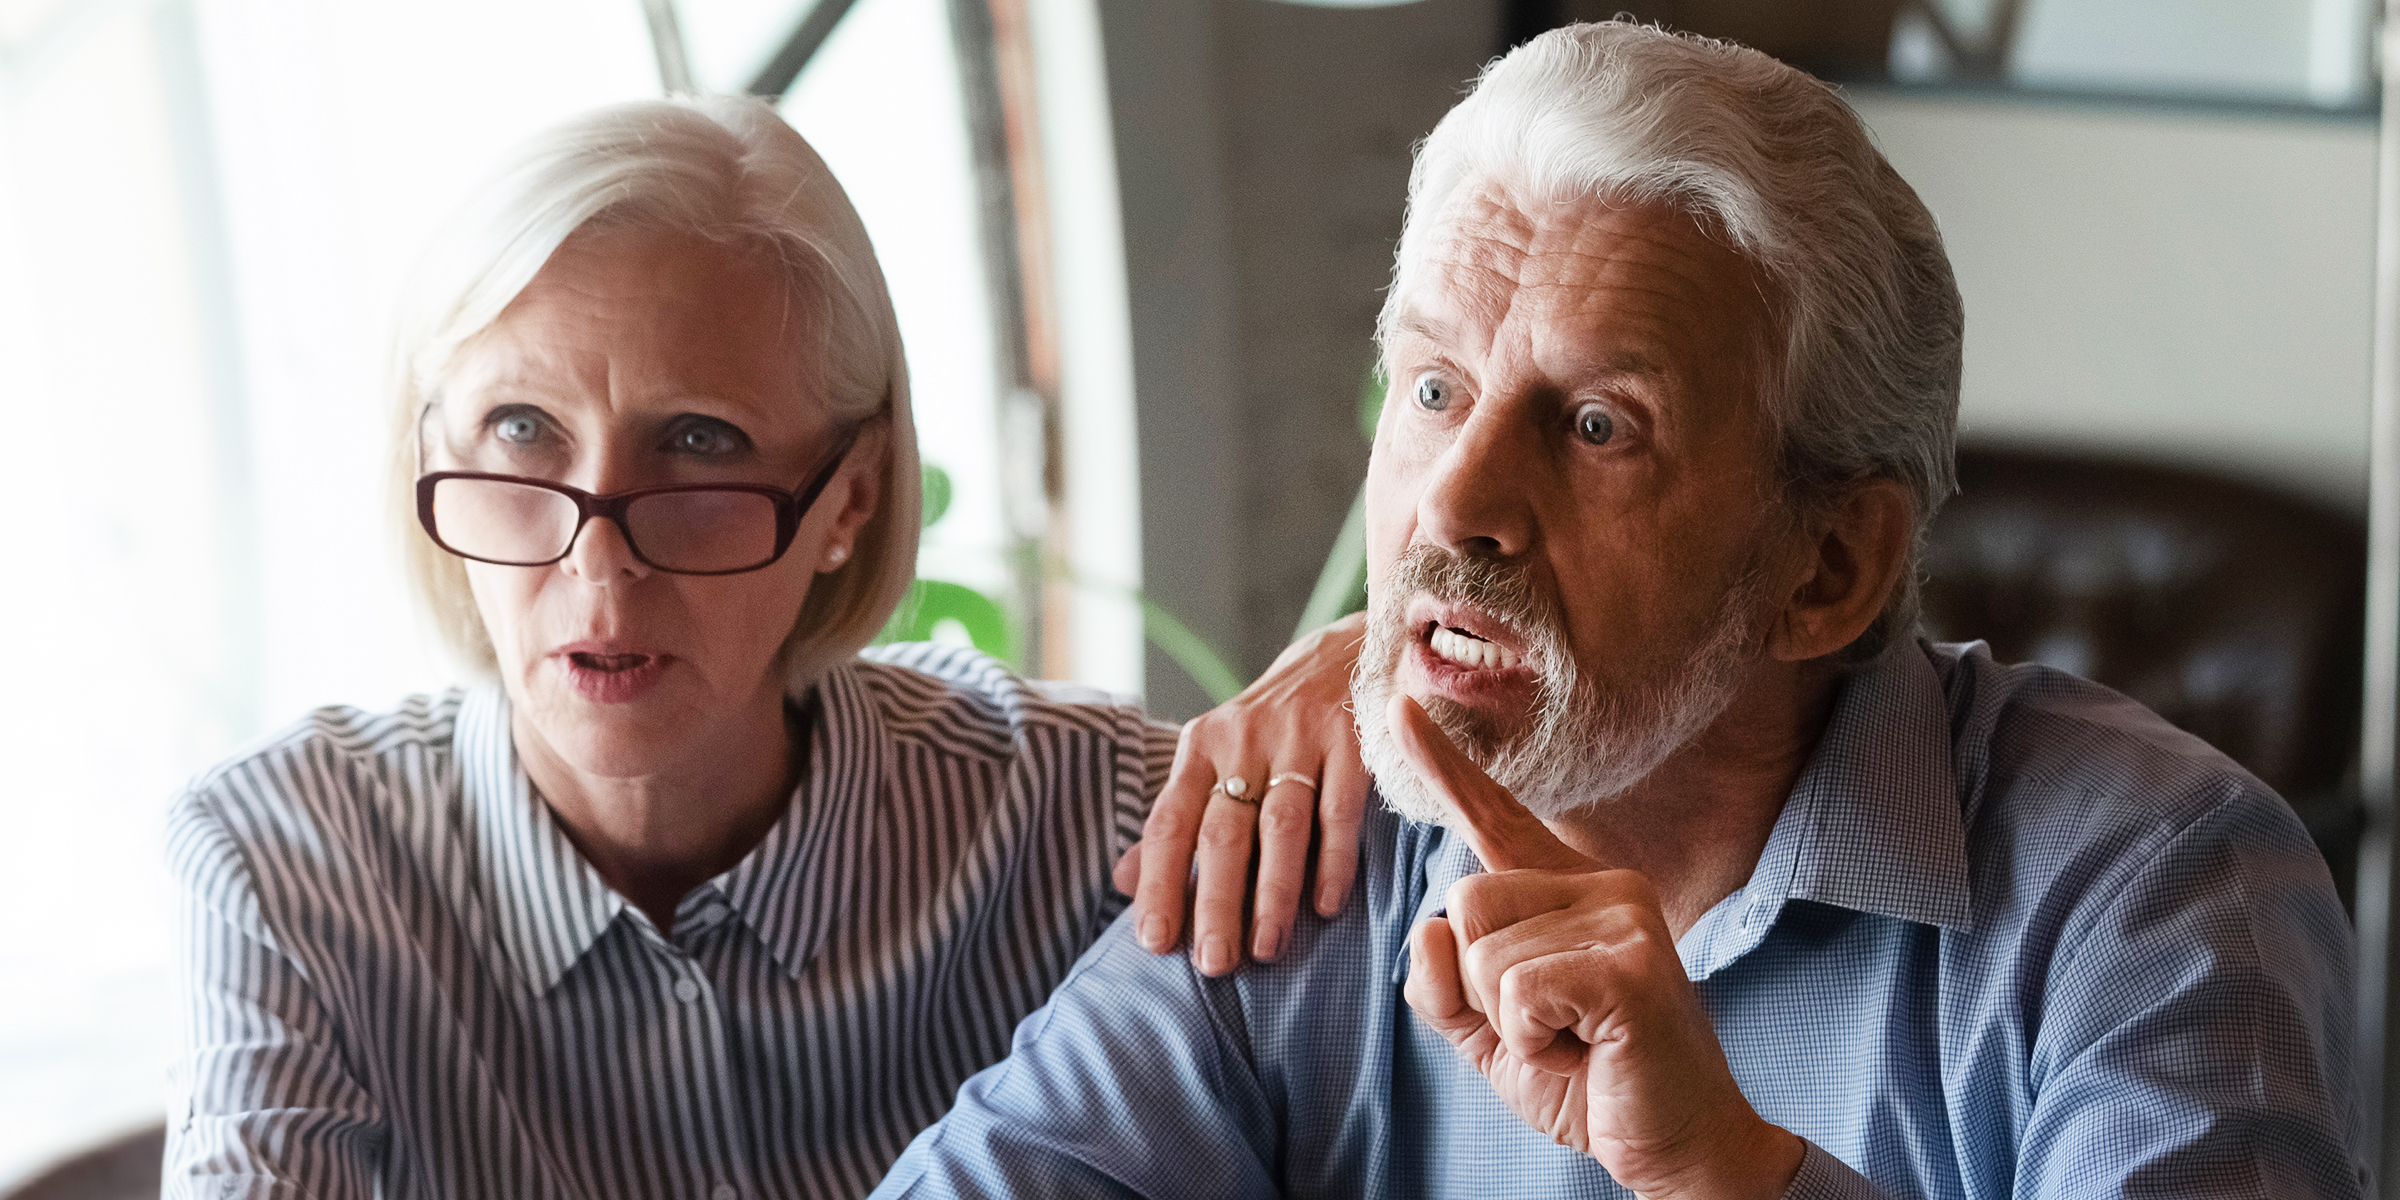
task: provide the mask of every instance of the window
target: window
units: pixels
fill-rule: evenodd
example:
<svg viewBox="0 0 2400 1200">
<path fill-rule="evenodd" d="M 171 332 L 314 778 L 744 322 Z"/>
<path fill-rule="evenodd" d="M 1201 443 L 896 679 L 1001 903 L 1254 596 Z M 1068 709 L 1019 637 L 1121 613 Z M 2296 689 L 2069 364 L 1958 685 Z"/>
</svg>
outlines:
<svg viewBox="0 0 2400 1200">
<path fill-rule="evenodd" d="M 1893 74 L 1904 81 L 1933 82 L 1999 74 L 2010 85 L 2028 89 L 2282 103 L 2337 109 L 2365 107 L 2372 99 L 2371 37 L 2377 5 L 2371 0 L 1912 0 L 1900 13 L 1890 53 Z"/>
</svg>

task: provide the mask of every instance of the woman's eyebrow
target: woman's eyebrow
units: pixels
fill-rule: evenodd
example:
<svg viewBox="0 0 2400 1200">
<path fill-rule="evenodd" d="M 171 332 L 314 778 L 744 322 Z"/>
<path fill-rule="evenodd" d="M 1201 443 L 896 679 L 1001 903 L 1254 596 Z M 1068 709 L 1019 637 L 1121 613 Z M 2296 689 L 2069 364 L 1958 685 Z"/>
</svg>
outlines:
<svg viewBox="0 0 2400 1200">
<path fill-rule="evenodd" d="M 554 389 L 544 386 L 544 381 L 535 373 L 513 372 L 474 379 L 463 384 L 449 384 L 436 393 L 434 399 L 436 404 L 454 404 L 464 407 L 480 406 L 489 407 L 505 403 L 530 403 L 538 406 L 553 397 Z"/>
</svg>

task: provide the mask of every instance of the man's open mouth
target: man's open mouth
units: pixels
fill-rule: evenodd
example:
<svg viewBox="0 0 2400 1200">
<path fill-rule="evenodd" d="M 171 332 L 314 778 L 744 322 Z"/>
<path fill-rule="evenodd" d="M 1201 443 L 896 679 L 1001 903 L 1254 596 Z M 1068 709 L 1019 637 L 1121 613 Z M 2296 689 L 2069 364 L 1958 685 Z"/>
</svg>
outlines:
<svg viewBox="0 0 2400 1200">
<path fill-rule="evenodd" d="M 1434 623 L 1426 639 L 1427 648 L 1438 658 L 1464 668 L 1502 670 L 1515 668 L 1521 664 L 1518 654 L 1506 647 L 1456 627 Z"/>
</svg>

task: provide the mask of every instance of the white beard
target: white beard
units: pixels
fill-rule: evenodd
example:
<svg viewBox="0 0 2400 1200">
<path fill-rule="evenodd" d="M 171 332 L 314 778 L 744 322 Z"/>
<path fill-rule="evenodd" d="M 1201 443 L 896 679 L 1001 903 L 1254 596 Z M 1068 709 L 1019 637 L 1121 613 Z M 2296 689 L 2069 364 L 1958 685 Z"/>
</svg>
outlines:
<svg viewBox="0 0 2400 1200">
<path fill-rule="evenodd" d="M 1555 604 L 1528 584 L 1521 573 L 1487 560 L 1459 558 L 1429 546 L 1417 546 L 1396 562 L 1383 586 L 1371 589 L 1366 637 L 1351 685 L 1362 756 L 1388 808 L 1411 820 L 1448 824 L 1449 807 L 1403 756 L 1385 718 L 1401 655 L 1416 635 L 1402 620 L 1409 600 L 1421 592 L 1474 604 L 1508 625 L 1525 642 L 1524 658 L 1537 677 L 1537 696 L 1527 729 L 1504 738 L 1482 716 L 1440 697 L 1423 702 L 1427 713 L 1466 755 L 1538 818 L 1553 819 L 1602 804 L 1628 791 L 1710 726 L 1731 702 L 1755 650 L 1754 617 L 1763 579 L 1748 570 L 1727 595 L 1701 641 L 1678 663 L 1643 680 L 1618 677 L 1605 694 L 1569 655 Z"/>
</svg>

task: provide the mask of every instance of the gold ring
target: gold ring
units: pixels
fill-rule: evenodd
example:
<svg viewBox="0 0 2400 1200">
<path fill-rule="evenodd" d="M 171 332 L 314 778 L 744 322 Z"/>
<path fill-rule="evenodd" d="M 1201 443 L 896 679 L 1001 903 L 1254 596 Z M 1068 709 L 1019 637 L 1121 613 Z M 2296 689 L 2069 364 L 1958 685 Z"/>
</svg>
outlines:
<svg viewBox="0 0 2400 1200">
<path fill-rule="evenodd" d="M 1297 772 L 1287 772 L 1273 776 L 1268 783 L 1269 790 L 1284 783 L 1297 783 L 1309 789 L 1313 795 L 1318 789 L 1318 784 L 1315 779 Z"/>
</svg>

